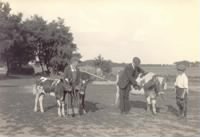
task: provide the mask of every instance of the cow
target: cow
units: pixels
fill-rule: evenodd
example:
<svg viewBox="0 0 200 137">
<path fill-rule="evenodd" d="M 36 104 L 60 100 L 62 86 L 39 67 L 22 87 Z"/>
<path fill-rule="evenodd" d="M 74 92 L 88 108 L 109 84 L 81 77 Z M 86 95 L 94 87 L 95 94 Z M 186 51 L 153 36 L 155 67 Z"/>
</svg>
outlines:
<svg viewBox="0 0 200 137">
<path fill-rule="evenodd" d="M 95 79 L 89 74 L 85 72 L 80 71 L 80 74 L 78 86 L 77 84 L 71 93 L 70 91 L 68 95 L 67 93 L 68 102 L 67 103 L 67 108 L 69 108 L 67 113 L 70 115 L 75 116 L 77 114 L 81 115 L 81 113 L 86 114 L 85 103 L 86 90 L 89 83 Z"/>
<path fill-rule="evenodd" d="M 44 112 L 43 101 L 45 95 L 48 94 L 52 96 L 55 96 L 57 102 L 58 108 L 58 116 L 65 116 L 65 96 L 67 92 L 71 92 L 72 88 L 71 87 L 67 81 L 63 79 L 52 79 L 44 77 L 39 78 L 41 79 L 37 79 L 34 85 L 33 89 L 33 93 L 35 96 L 34 112 L 37 112 L 38 110 L 38 103 L 39 101 L 40 110 L 42 113 Z"/>
<path fill-rule="evenodd" d="M 92 77 L 92 76 L 85 72 L 80 72 L 80 78 L 79 89 L 77 89 L 78 93 L 79 109 L 79 113 L 81 113 L 80 111 L 84 112 L 82 113 L 84 114 L 86 113 L 85 104 L 85 102 L 86 90 L 89 83 L 95 79 Z"/>
<path fill-rule="evenodd" d="M 137 78 L 136 77 L 136 82 L 143 88 L 139 90 L 142 91 L 143 91 L 146 99 L 147 111 L 151 110 L 150 109 L 150 107 L 152 107 L 152 111 L 154 115 L 155 114 L 157 113 L 156 108 L 157 97 L 162 94 L 164 94 L 164 92 L 167 88 L 167 85 L 166 78 L 165 78 L 161 76 L 155 75 L 157 74 L 150 72 L 145 73 L 147 74 L 139 74 Z"/>
</svg>

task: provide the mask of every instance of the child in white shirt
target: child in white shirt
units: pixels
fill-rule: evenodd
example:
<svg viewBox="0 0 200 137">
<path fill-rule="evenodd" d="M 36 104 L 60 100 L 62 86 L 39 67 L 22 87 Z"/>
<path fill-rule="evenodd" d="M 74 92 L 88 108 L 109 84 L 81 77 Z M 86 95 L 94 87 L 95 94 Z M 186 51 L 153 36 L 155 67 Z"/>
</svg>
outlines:
<svg viewBox="0 0 200 137">
<path fill-rule="evenodd" d="M 176 96 L 176 102 L 179 109 L 179 112 L 181 113 L 179 113 L 182 118 L 183 116 L 186 117 L 187 113 L 187 103 L 188 87 L 188 78 L 185 73 L 186 68 L 183 64 L 179 64 L 177 67 L 178 74 L 176 78 L 175 84 Z"/>
</svg>

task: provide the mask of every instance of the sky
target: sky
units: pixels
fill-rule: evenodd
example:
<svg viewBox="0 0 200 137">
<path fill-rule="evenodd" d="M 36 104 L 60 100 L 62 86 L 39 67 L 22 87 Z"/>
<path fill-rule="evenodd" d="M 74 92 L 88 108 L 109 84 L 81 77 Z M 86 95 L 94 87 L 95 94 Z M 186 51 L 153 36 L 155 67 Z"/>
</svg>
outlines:
<svg viewBox="0 0 200 137">
<path fill-rule="evenodd" d="M 198 0 L 2 0 L 9 3 L 12 9 L 12 13 L 22 12 L 24 15 L 24 19 L 28 18 L 32 15 L 37 14 L 43 17 L 45 20 L 50 21 L 59 17 L 65 19 L 65 24 L 70 27 L 70 31 L 73 33 L 74 41 L 79 49 L 79 51 L 83 57 L 82 60 L 93 59 L 99 55 L 101 55 L 106 59 L 116 62 L 122 62 L 126 63 L 131 62 L 133 57 L 137 56 L 141 58 L 143 64 L 170 64 L 176 61 L 184 60 L 195 61 L 200 60 L 199 27 L 199 5 Z"/>
</svg>

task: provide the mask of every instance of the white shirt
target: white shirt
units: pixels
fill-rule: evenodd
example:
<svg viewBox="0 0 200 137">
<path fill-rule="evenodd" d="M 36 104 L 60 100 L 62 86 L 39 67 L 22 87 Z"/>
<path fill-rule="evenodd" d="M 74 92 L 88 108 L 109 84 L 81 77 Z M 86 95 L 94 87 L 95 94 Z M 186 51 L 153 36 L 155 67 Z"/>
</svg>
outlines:
<svg viewBox="0 0 200 137">
<path fill-rule="evenodd" d="M 183 88 L 187 89 L 187 93 L 188 91 L 188 78 L 185 73 L 184 73 L 177 75 L 176 80 L 174 85 L 180 87 L 178 88 Z"/>
<path fill-rule="evenodd" d="M 134 70 L 135 68 L 135 66 L 132 62 L 132 66 Z"/>
</svg>

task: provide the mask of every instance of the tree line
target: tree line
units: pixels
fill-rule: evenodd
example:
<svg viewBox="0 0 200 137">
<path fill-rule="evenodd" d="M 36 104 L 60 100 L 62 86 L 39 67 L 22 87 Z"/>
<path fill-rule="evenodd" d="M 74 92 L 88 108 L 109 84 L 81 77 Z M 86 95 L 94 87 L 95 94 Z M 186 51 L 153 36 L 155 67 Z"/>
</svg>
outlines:
<svg viewBox="0 0 200 137">
<path fill-rule="evenodd" d="M 23 13 L 13 14 L 11 12 L 11 8 L 9 4 L 10 3 L 2 2 L 0 1 L 0 61 L 6 63 L 7 69 L 7 76 L 11 73 L 12 69 L 19 70 L 21 69 L 23 65 L 27 65 L 27 63 L 36 59 L 41 67 L 43 72 L 46 70 L 49 72 L 51 67 L 55 72 L 63 69 L 65 65 L 69 63 L 69 61 L 72 56 L 72 52 L 77 50 L 77 46 L 73 42 L 73 35 L 70 31 L 70 27 L 65 25 L 64 19 L 58 17 L 57 19 L 50 22 L 48 22 L 44 19 L 38 15 L 34 15 L 27 19 L 23 20 Z"/>
<path fill-rule="evenodd" d="M 182 64 L 183 64 L 187 67 L 200 67 L 200 61 L 190 62 L 192 61 L 183 60 L 181 61 L 174 62 L 175 65 Z"/>
</svg>

